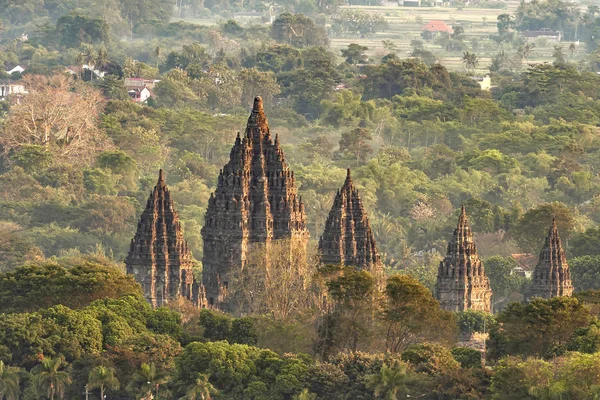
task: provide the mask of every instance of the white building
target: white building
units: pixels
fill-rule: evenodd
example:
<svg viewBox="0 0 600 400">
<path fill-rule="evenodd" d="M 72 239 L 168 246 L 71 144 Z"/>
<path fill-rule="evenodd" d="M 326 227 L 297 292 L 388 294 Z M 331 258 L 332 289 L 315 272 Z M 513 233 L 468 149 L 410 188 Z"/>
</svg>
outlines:
<svg viewBox="0 0 600 400">
<path fill-rule="evenodd" d="M 0 83 L 0 101 L 5 100 L 7 96 L 13 95 L 18 96 L 23 95 L 28 93 L 26 90 L 24 85 L 15 83 Z"/>
<path fill-rule="evenodd" d="M 6 69 L 5 71 L 8 75 L 12 75 L 14 73 L 23 73 L 25 70 L 25 68 L 20 65 L 17 65 L 10 68 L 11 69 Z"/>
</svg>

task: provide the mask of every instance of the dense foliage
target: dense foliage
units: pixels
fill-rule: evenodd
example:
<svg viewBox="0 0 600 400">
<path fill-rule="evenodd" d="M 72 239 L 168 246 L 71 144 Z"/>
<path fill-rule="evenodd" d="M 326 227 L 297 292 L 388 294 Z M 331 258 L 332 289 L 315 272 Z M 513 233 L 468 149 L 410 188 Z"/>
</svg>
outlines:
<svg viewBox="0 0 600 400">
<path fill-rule="evenodd" d="M 482 60 L 457 23 L 452 34 L 413 39 L 409 58 L 392 41 L 384 41 L 384 54 L 356 42 L 335 51 L 330 36 L 360 41 L 390 28 L 387 16 L 343 7 L 336 1 L 288 0 L 276 5 L 221 0 L 162 2 L 152 0 L 0 1 L 0 66 L 24 65 L 25 73 L 1 74 L 2 82 L 26 87 L 28 93 L 0 100 L 0 400 L 80 398 L 87 388 L 95 396 L 126 399 L 370 399 L 379 398 L 468 399 L 592 399 L 597 397 L 600 341 L 600 229 L 600 100 L 598 8 L 583 9 L 555 0 L 521 3 L 514 14 L 499 15 L 496 32 L 481 40 L 498 51 L 488 68 L 494 87 L 484 91 L 472 76 Z M 139 215 L 156 180 L 158 169 L 163 168 L 200 276 L 203 215 L 220 168 L 227 162 L 236 133 L 244 128 L 251 101 L 261 94 L 273 134 L 277 133 L 307 208 L 312 250 L 322 230 L 335 193 L 351 166 L 385 266 L 386 277 L 348 267 L 317 265 L 313 250 L 303 265 L 270 248 L 271 269 L 250 257 L 242 278 L 260 276 L 269 297 L 231 286 L 233 295 L 253 312 L 240 317 L 195 308 L 183 301 L 153 310 L 143 298 L 139 285 L 123 274 L 122 264 Z M 433 295 L 438 262 L 444 254 L 461 204 L 465 205 L 494 293 L 495 316 L 474 312 L 443 312 Z M 557 222 L 571 267 L 576 296 L 517 303 L 531 283 L 519 260 L 538 255 L 552 218 Z M 582 40 L 589 52 L 575 65 L 557 44 L 550 63 L 528 63 L 535 45 L 519 36 L 524 30 L 559 29 L 567 40 Z M 144 103 L 133 102 L 127 78 L 150 85 L 151 97 Z M 434 46 L 450 55 L 462 55 L 462 71 L 441 65 Z M 483 347 L 483 332 L 489 332 L 487 360 L 469 344 Z M 272 17 L 272 24 L 239 22 L 246 16 Z M 217 24 L 204 24 L 200 18 L 217 17 Z"/>
</svg>

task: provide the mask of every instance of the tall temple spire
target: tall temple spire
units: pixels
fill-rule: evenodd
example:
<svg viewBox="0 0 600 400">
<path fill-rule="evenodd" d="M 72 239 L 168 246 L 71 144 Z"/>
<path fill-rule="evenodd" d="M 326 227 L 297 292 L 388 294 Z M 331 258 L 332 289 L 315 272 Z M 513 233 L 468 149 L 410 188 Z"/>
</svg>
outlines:
<svg viewBox="0 0 600 400">
<path fill-rule="evenodd" d="M 462 311 L 468 309 L 491 312 L 491 300 L 492 292 L 489 280 L 486 276 L 483 265 L 478 255 L 469 225 L 465 207 L 462 206 L 457 226 L 448 244 L 446 257 L 440 262 L 436 286 L 436 297 L 444 309 L 451 311 Z"/>
<path fill-rule="evenodd" d="M 345 181 L 341 189 L 337 191 L 332 207 L 326 222 L 324 232 L 319 241 L 319 251 L 322 263 L 333 264 L 352 265 L 362 269 L 382 271 L 381 261 L 367 215 L 358 192 L 353 183 L 350 170 L 348 169 Z"/>
<path fill-rule="evenodd" d="M 192 269 L 193 259 L 187 243 L 184 239 L 179 219 L 173 205 L 168 188 L 165 184 L 164 172 L 160 170 L 157 183 L 150 195 L 145 208 L 138 223 L 137 231 L 131 242 L 129 253 L 125 261 L 127 274 L 132 274 L 142 287 L 146 298 L 154 307 L 162 306 L 182 296 L 199 306 L 202 289 L 195 282 Z"/>
<path fill-rule="evenodd" d="M 261 98 L 256 96 L 247 124 L 245 132 L 241 139 L 237 139 L 230 153 L 230 160 L 220 172 L 215 193 L 211 196 L 205 216 L 205 224 L 201 231 L 204 244 L 203 273 L 203 281 L 209 306 L 231 311 L 231 305 L 227 298 L 227 291 L 236 271 L 244 266 L 252 243 L 263 243 L 268 245 L 272 240 L 289 239 L 305 249 L 308 239 L 304 207 L 297 193 L 294 175 L 287 165 L 278 138 L 273 142 Z"/>
<path fill-rule="evenodd" d="M 561 241 L 555 219 L 553 218 L 544 246 L 540 253 L 539 260 L 534 271 L 531 289 L 528 297 L 531 298 L 535 297 L 548 298 L 560 296 L 571 296 L 573 292 L 573 288 L 570 276 L 570 272 L 565 253 Z"/>
</svg>

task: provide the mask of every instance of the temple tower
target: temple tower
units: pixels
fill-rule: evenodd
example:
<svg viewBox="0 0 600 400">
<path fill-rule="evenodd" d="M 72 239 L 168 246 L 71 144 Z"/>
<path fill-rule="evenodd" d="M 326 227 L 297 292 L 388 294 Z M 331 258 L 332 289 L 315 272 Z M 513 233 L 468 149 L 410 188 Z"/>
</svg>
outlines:
<svg viewBox="0 0 600 400">
<path fill-rule="evenodd" d="M 127 273 L 133 275 L 142 286 L 145 298 L 155 307 L 159 307 L 182 296 L 199 306 L 202 289 L 195 282 L 192 269 L 193 263 L 192 255 L 183 236 L 180 222 L 168 189 L 165 184 L 164 173 L 160 170 L 157 184 L 151 193 L 137 226 L 137 231 L 131 242 L 129 253 L 125 260 Z"/>
<path fill-rule="evenodd" d="M 303 202 L 298 195 L 293 172 L 288 167 L 278 139 L 272 140 L 261 97 L 256 97 L 244 135 L 238 135 L 232 148 L 229 161 L 220 172 L 216 190 L 211 196 L 205 216 L 205 224 L 201 231 L 204 245 L 203 270 L 203 280 L 208 306 L 230 311 L 230 305 L 227 301 L 227 290 L 236 270 L 244 267 L 252 243 L 260 243 L 268 246 L 273 240 L 288 239 L 305 250 L 309 236 Z"/>
<path fill-rule="evenodd" d="M 492 292 L 489 280 L 485 274 L 484 267 L 477 253 L 477 249 L 472 237 L 472 233 L 469 227 L 466 212 L 463 205 L 457 227 L 454 231 L 453 236 L 448 244 L 446 257 L 440 262 L 436 286 L 436 297 L 444 309 L 450 311 L 463 311 L 469 309 L 491 312 L 491 302 Z"/>
<path fill-rule="evenodd" d="M 531 289 L 528 297 L 531 298 L 535 297 L 548 298 L 560 296 L 571 296 L 573 292 L 573 288 L 570 276 L 570 272 L 555 220 L 553 219 L 550 229 L 543 248 L 541 249 L 539 260 L 534 270 Z"/>
<path fill-rule="evenodd" d="M 324 232 L 319 241 L 319 252 L 322 264 L 351 265 L 361 269 L 373 271 L 382 271 L 381 261 L 367 215 L 358 192 L 352 181 L 350 170 L 348 168 L 346 179 L 343 185 L 336 195 L 325 225 Z"/>
</svg>

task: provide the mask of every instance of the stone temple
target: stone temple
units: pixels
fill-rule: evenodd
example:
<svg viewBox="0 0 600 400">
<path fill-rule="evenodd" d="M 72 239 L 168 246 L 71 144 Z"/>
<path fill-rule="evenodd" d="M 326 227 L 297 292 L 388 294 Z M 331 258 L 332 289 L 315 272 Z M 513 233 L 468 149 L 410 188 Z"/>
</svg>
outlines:
<svg viewBox="0 0 600 400">
<path fill-rule="evenodd" d="M 358 268 L 372 271 L 382 271 L 381 261 L 367 215 L 358 192 L 352 181 L 350 170 L 348 168 L 346 179 L 341 189 L 337 192 L 330 212 L 326 221 L 324 232 L 319 241 L 319 255 L 323 264 L 354 266 Z"/>
<path fill-rule="evenodd" d="M 464 206 L 463 205 L 457 227 L 454 231 L 453 236 L 448 244 L 446 257 L 439 264 L 436 288 L 436 297 L 444 309 L 450 311 L 463 311 L 469 309 L 487 312 L 491 312 L 491 302 L 492 292 L 489 280 L 485 274 L 484 267 L 477 253 L 476 245 L 473 240 Z"/>
<path fill-rule="evenodd" d="M 278 138 L 272 139 L 263 107 L 262 99 L 258 96 L 254 101 L 254 105 L 243 136 L 238 135 L 230 154 L 230 160 L 220 172 L 215 192 L 211 196 L 205 216 L 205 224 L 201 231 L 204 245 L 202 282 L 205 290 L 208 307 L 214 307 L 231 312 L 231 306 L 227 300 L 227 291 L 236 271 L 243 268 L 253 243 L 260 243 L 267 246 L 274 240 L 286 239 L 305 250 L 309 238 L 303 201 L 298 195 L 293 172 L 288 168 Z"/>
<path fill-rule="evenodd" d="M 163 170 L 160 170 L 158 181 L 149 198 L 138 223 L 137 231 L 131 242 L 129 253 L 125 260 L 127 274 L 133 275 L 142 286 L 145 298 L 155 307 L 160 307 L 181 297 L 186 298 L 196 305 L 200 305 L 202 296 L 201 289 L 194 279 L 192 270 L 193 260 L 192 255 L 183 236 L 180 222 L 168 189 L 165 183 Z"/>
<path fill-rule="evenodd" d="M 550 229 L 543 248 L 541 249 L 539 260 L 533 273 L 531 290 L 528 297 L 531 298 L 535 297 L 546 298 L 561 296 L 571 296 L 573 292 L 573 287 L 571 281 L 569 267 L 567 263 L 565 252 L 563 248 L 555 220 L 553 219 Z"/>
</svg>

